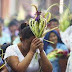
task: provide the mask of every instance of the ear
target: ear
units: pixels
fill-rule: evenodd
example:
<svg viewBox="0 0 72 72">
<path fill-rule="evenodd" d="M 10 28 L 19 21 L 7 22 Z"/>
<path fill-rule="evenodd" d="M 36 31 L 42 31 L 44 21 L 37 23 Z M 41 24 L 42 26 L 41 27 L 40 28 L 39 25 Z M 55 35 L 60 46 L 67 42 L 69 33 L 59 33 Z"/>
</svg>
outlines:
<svg viewBox="0 0 72 72">
<path fill-rule="evenodd" d="M 21 36 L 20 39 L 21 42 L 24 41 Z"/>
</svg>

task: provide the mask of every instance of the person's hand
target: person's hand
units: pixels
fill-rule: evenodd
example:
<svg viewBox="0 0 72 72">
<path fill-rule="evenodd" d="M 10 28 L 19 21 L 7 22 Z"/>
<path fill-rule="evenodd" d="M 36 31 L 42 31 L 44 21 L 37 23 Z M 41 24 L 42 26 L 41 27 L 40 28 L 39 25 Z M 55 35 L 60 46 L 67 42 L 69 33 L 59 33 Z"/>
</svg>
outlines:
<svg viewBox="0 0 72 72">
<path fill-rule="evenodd" d="M 39 39 L 38 38 L 34 38 L 32 41 L 30 48 L 30 51 L 34 53 L 36 52 L 36 49 L 38 49 L 38 45 L 37 47 Z"/>
<path fill-rule="evenodd" d="M 43 50 L 43 42 L 38 38 L 34 38 L 31 44 L 30 51 L 33 51 L 31 52 L 35 53 L 37 48 L 38 49 L 41 51 Z"/>
<path fill-rule="evenodd" d="M 41 51 L 39 52 L 43 51 L 43 47 L 44 45 L 42 41 L 38 38 L 36 38 L 37 40 L 36 44 L 38 49 Z"/>
<path fill-rule="evenodd" d="M 42 41 L 40 39 L 40 44 L 39 42 L 38 47 L 41 53 L 43 50 L 44 45 Z"/>
</svg>

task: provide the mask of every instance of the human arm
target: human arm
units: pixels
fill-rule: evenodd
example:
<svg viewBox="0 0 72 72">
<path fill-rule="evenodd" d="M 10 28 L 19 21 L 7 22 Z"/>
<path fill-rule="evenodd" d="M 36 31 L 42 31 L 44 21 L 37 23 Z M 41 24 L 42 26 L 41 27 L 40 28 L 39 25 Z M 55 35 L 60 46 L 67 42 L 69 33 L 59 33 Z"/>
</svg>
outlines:
<svg viewBox="0 0 72 72">
<path fill-rule="evenodd" d="M 24 59 L 20 62 L 17 56 L 11 56 L 6 59 L 7 64 L 9 65 L 14 72 L 24 72 L 28 69 L 27 68 L 29 65 L 32 59 L 34 54 L 32 52 L 28 52 L 28 53 Z"/>
<path fill-rule="evenodd" d="M 20 62 L 17 56 L 11 56 L 6 59 L 6 61 L 7 61 L 9 66 L 11 67 L 14 72 L 25 72 L 27 69 L 34 55 L 36 48 L 37 50 L 36 43 L 35 45 L 36 40 L 33 40 L 31 44 L 30 50 L 29 51 L 22 61 Z"/>
<path fill-rule="evenodd" d="M 38 43 L 38 47 L 40 51 L 40 58 L 39 62 L 41 67 L 41 70 L 44 72 L 52 72 L 52 66 L 50 62 L 47 58 L 44 52 L 43 47 L 43 43 L 41 41 Z"/>
<path fill-rule="evenodd" d="M 40 57 L 41 57 L 39 61 L 40 63 L 41 68 L 43 72 L 52 72 L 52 66 L 50 62 L 47 58 L 44 52 L 42 52 L 44 51 L 40 52 Z"/>
</svg>

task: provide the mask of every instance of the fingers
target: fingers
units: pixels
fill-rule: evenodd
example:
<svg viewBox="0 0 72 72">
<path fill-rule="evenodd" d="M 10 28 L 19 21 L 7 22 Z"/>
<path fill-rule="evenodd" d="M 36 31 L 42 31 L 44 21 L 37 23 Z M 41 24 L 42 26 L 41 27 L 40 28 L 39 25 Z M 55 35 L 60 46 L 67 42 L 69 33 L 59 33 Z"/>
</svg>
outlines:
<svg viewBox="0 0 72 72">
<path fill-rule="evenodd" d="M 36 39 L 34 43 L 37 47 L 41 46 L 43 43 L 40 39 Z"/>
<path fill-rule="evenodd" d="M 35 47 L 31 46 L 33 47 L 33 49 L 37 50 L 35 49 L 39 49 L 43 48 L 43 44 L 44 45 L 42 41 L 38 38 L 34 38 L 32 41 L 32 45 L 35 45 L 33 46 Z"/>
<path fill-rule="evenodd" d="M 36 41 L 35 40 L 38 38 L 34 38 L 32 41 L 32 43 Z"/>
<path fill-rule="evenodd" d="M 37 41 L 35 44 L 37 45 L 43 42 L 41 41 Z"/>
<path fill-rule="evenodd" d="M 38 48 L 43 47 L 44 44 L 43 43 L 39 43 L 37 46 Z"/>
<path fill-rule="evenodd" d="M 34 38 L 32 42 L 35 44 L 37 44 L 41 42 L 43 42 L 38 38 Z"/>
</svg>

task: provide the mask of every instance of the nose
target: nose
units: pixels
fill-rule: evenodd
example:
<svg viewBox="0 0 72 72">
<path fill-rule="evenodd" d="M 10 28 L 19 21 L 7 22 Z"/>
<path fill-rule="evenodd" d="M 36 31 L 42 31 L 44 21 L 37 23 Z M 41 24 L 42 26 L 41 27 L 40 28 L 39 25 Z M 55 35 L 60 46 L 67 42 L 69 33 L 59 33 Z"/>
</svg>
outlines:
<svg viewBox="0 0 72 72">
<path fill-rule="evenodd" d="M 55 37 L 52 37 L 52 41 L 56 40 L 55 39 Z"/>
</svg>

